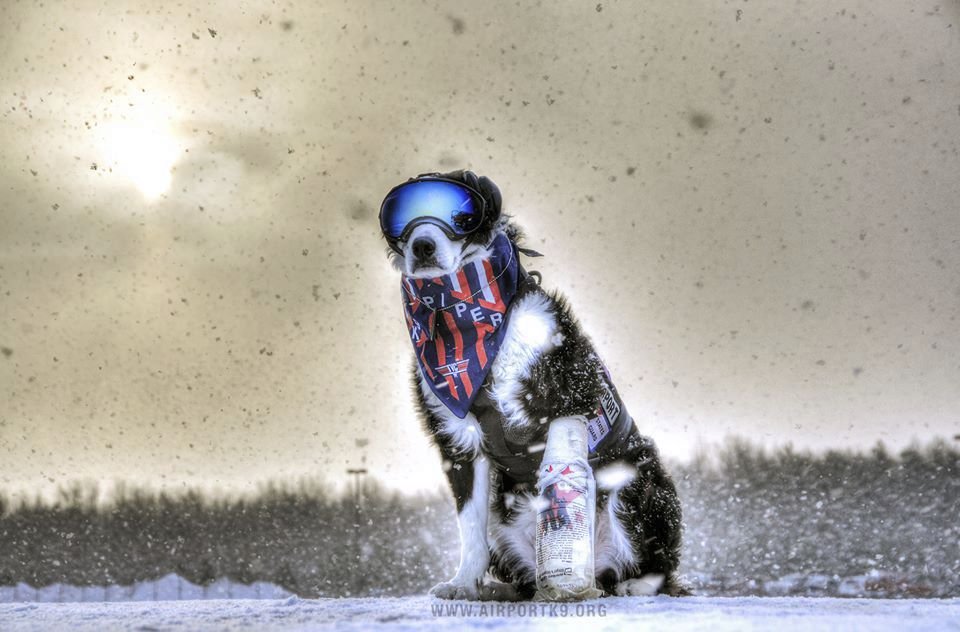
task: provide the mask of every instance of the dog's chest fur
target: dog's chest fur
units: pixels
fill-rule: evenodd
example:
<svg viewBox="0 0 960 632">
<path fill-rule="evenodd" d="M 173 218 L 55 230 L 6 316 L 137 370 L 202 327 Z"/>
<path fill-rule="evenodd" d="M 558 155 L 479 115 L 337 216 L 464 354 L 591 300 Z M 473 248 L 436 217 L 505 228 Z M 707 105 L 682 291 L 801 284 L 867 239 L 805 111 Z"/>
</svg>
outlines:
<svg viewBox="0 0 960 632">
<path fill-rule="evenodd" d="M 480 394 L 466 417 L 459 419 L 448 410 L 433 393 L 418 370 L 419 390 L 430 413 L 428 421 L 429 428 L 438 440 L 443 441 L 468 458 L 490 446 L 483 439 L 490 439 L 491 423 L 499 423 L 502 436 L 510 443 L 521 447 L 544 440 L 547 416 L 537 417 L 534 401 L 547 395 L 533 382 L 536 366 L 546 361 L 550 353 L 565 343 L 566 337 L 558 317 L 559 307 L 553 298 L 540 290 L 523 293 L 511 305 L 504 339 Z M 491 416 L 491 407 L 497 412 Z"/>
</svg>

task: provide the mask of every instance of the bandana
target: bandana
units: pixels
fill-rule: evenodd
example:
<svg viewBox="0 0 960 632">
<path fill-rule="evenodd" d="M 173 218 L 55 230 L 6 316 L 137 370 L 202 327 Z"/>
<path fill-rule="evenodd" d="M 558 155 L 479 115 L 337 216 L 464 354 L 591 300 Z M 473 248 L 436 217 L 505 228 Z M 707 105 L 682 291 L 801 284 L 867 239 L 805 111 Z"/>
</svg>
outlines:
<svg viewBox="0 0 960 632">
<path fill-rule="evenodd" d="M 485 380 L 505 335 L 507 311 L 517 291 L 519 272 L 518 256 L 514 245 L 505 234 L 499 234 L 491 245 L 489 258 L 476 260 L 464 266 L 454 274 L 431 279 L 402 279 L 402 295 L 407 325 L 422 374 L 439 400 L 459 418 L 465 417 Z"/>
</svg>

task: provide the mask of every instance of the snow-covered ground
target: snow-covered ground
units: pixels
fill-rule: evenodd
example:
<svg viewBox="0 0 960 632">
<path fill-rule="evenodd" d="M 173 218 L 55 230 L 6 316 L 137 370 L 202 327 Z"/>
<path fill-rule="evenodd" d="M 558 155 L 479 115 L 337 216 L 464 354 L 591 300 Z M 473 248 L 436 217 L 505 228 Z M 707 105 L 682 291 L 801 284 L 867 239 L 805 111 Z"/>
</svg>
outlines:
<svg viewBox="0 0 960 632">
<path fill-rule="evenodd" d="M 77 586 L 66 584 L 54 584 L 38 588 L 22 583 L 12 586 L 0 586 L 0 604 L 11 602 L 41 602 L 46 603 L 155 601 L 215 599 L 281 599 L 289 597 L 291 593 L 272 583 L 264 582 L 244 584 L 221 578 L 206 586 L 199 586 L 175 574 L 169 574 L 158 579 L 140 582 L 127 586 L 112 585 L 106 586 Z"/>
<path fill-rule="evenodd" d="M 424 596 L 401 598 L 333 599 L 303 600 L 292 596 L 284 600 L 222 600 L 104 603 L 28 603 L 0 604 L 0 629 L 5 631 L 48 630 L 92 631 L 113 630 L 348 630 L 445 630 L 454 625 L 459 629 L 512 630 L 611 630 L 644 629 L 732 631 L 755 630 L 846 630 L 924 630 L 937 631 L 960 630 L 960 599 L 938 600 L 902 600 L 799 598 L 630 597 L 601 599 L 577 604 L 525 604 L 446 602 Z"/>
</svg>

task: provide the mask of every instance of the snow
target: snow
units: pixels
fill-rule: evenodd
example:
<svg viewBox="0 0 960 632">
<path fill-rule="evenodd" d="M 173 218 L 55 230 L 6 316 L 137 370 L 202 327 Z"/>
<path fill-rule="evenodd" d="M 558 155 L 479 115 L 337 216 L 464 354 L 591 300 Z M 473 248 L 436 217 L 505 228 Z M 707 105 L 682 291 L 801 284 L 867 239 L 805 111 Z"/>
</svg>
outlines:
<svg viewBox="0 0 960 632">
<path fill-rule="evenodd" d="M 621 461 L 617 461 L 609 465 L 594 471 L 597 488 L 605 490 L 612 490 L 619 489 L 629 484 L 637 476 L 637 469 Z"/>
<path fill-rule="evenodd" d="M 85 631 L 114 630 L 327 630 L 445 630 L 455 624 L 458 629 L 513 630 L 584 630 L 662 629 L 676 631 L 709 629 L 714 632 L 777 628 L 779 632 L 794 630 L 858 630 L 935 631 L 960 630 L 960 599 L 926 600 L 835 599 L 829 598 L 689 597 L 614 597 L 565 605 L 567 616 L 562 616 L 564 604 L 524 603 L 520 604 L 443 601 L 424 596 L 401 598 L 326 599 L 304 600 L 292 596 L 284 600 L 196 600 L 110 603 L 28 603 L 0 604 L 0 626 L 4 631 L 55 630 Z"/>
<path fill-rule="evenodd" d="M 280 599 L 289 597 L 291 593 L 271 583 L 257 582 L 247 585 L 221 578 L 205 587 L 194 584 L 175 574 L 169 574 L 156 580 L 140 582 L 129 586 L 76 586 L 65 584 L 56 584 L 35 588 L 23 583 L 12 586 L 0 586 L 0 604 L 12 602 L 30 602 L 53 603 L 84 602 L 164 601 L 177 600 L 232 599 Z"/>
</svg>

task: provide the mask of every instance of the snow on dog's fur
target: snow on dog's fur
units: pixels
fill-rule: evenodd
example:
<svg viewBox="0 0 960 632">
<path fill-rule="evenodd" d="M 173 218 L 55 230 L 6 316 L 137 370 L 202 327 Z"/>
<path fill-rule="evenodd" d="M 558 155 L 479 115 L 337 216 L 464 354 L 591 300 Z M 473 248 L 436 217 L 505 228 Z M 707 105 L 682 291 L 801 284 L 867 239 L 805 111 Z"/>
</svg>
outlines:
<svg viewBox="0 0 960 632">
<path fill-rule="evenodd" d="M 426 429 L 440 450 L 455 501 L 461 538 L 460 563 L 454 577 L 430 590 L 435 597 L 463 599 L 528 599 L 535 591 L 535 480 L 517 478 L 498 465 L 486 442 L 480 417 L 499 423 L 504 437 L 512 444 L 526 447 L 534 470 L 538 466 L 550 421 L 561 417 L 588 414 L 595 409 L 602 386 L 597 369 L 599 362 L 590 341 L 581 331 L 566 301 L 559 294 L 546 292 L 533 282 L 522 283 L 511 305 L 504 340 L 477 399 L 464 419 L 456 418 L 433 393 L 414 360 L 413 370 L 414 394 Z M 597 464 L 619 469 L 612 489 L 603 489 L 603 476 L 598 477 L 595 565 L 598 586 L 608 594 L 686 593 L 676 577 L 681 537 L 681 512 L 674 485 L 662 467 L 654 443 L 632 427 L 616 460 Z M 462 240 L 453 241 L 434 224 L 418 224 L 399 246 L 401 253 L 389 251 L 395 267 L 409 278 L 426 279 L 452 274 L 474 260 L 488 256 L 487 248 L 501 232 L 520 245 L 523 232 L 506 216 L 499 216 Z M 444 177 L 465 182 L 464 172 L 452 172 Z"/>
</svg>

